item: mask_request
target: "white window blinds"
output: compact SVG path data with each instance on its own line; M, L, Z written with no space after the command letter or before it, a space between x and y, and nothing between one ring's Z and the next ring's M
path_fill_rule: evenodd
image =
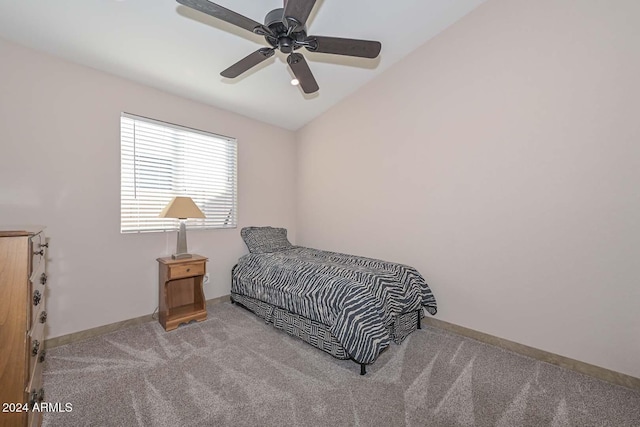
M190 196L205 215L206 219L189 219L188 224L189 229L235 228L237 223L237 143L235 139L122 113L121 118L121 233L165 231L177 229L178 220L157 217L174 196Z

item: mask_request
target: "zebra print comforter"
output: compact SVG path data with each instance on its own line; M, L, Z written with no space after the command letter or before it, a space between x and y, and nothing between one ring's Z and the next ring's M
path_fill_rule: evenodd
M245 295L285 309L329 326L331 332L340 342L353 359L360 363L371 363L383 349L389 345L390 340L386 326L395 316L424 307L430 314L435 314L437 309L435 299L430 289L418 271L410 266L362 257L301 247L269 253L248 254L240 258L232 276L232 292Z

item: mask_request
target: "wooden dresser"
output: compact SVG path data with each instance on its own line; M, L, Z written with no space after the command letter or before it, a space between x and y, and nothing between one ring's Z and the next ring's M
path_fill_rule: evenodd
M46 253L48 245L41 227L27 227L19 229L9 229L0 227L0 405L0 426L36 426L41 424L42 413L31 409L45 398L42 386L42 371L45 358L44 341L44 331L47 314L45 310L46 267Z

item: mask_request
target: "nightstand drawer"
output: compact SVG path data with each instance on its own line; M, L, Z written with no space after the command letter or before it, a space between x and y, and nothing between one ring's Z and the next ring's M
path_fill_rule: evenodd
M168 269L168 275L169 279L173 279L203 275L205 274L205 262L201 262L191 263L188 264L170 265Z

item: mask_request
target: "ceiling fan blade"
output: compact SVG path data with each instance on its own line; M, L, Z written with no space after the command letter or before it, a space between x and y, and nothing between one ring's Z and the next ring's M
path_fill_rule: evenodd
M251 19L206 0L177 0L177 2L183 5L214 17L252 32L257 28L259 28L264 31L265 26Z
M284 7L284 11L283 15L289 27L304 27L309 16L315 4L316 0L285 0Z
M221 76L229 78L234 78L238 76L267 59L274 55L274 48L261 48L242 59L228 68L221 72Z
M310 45L305 47L312 52L326 53L349 56L368 58L373 59L379 55L381 48L381 43L377 41L360 40L331 37L317 36L309 36L307 39Z
M287 61L290 67L304 92L308 94L313 93L319 90L319 87L303 55L299 53L292 53L287 57Z

